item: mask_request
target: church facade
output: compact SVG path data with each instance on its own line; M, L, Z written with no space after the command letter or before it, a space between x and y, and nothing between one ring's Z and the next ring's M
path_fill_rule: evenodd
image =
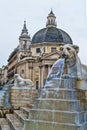
M46 79L47 76L53 64L60 56L60 46L64 44L73 44L72 40L68 34L64 31L58 28L57 27L56 21L56 17L52 10L51 11L47 17L46 27L44 28L43 28L37 32L36 32L32 38L32 40L28 34L28 31L26 25L26 21L24 21L24 25L22 31L22 32L19 38L19 44L17 48L13 52L10 56L8 60L8 80L11 80L13 77L15 73L17 73L24 78L28 78L32 80L36 88L37 89L38 89L44 86ZM12 77L10 74L11 74L10 69L13 73ZM13 58L14 57L16 58Z

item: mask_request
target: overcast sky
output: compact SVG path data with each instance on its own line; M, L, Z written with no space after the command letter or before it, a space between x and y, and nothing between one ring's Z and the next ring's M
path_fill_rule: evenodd
M73 43L79 45L80 49L79 56L81 59L82 63L83 63L87 64L87 20L86 16L87 18L86 10L87 12L86 5L86 0L6 0L1 0L0 3L0 67L7 64L7 60L11 52L16 48L19 43L19 38L21 31L23 27L24 20L26 20L28 31L31 37L40 29L44 28L46 24L47 18L46 19L47 15L50 13L51 7L56 16L57 26L57 27L67 32L71 37L73 41Z

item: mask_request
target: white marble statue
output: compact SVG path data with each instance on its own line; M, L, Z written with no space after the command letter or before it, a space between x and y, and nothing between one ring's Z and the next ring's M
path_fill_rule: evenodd
M34 86L33 82L29 79L25 79L20 76L19 74L15 74L14 77L14 86L17 87L33 87Z

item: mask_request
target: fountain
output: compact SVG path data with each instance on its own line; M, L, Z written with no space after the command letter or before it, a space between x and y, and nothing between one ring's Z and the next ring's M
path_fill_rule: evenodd
M77 53L77 47L73 45L64 45L62 51L62 56L64 57L56 61L52 67L52 68L47 77L47 79L44 88L41 90L40 95L38 99L36 99L34 106L30 111L29 114L29 119L26 120L24 126L24 130L68 130L86 130L87 128L87 102L85 98L85 91L79 90L78 81L82 81L85 82L86 80L81 78L83 77L81 64L80 63L76 55ZM80 84L80 90L82 86Z
M13 107L20 107L20 111L17 113L17 117L15 120L15 117L13 119L13 115L7 115L7 118L12 125L9 126L13 126L14 122L16 121L15 126L18 122L17 118L22 122L22 126L19 122L20 128L18 127L15 128L26 130L87 130L87 91L87 67L85 67L81 64L80 60L77 55L78 51L78 47L74 45L64 45L62 48L62 54L61 58L56 61L52 67L52 68L47 77L47 79L44 87L41 91L39 96L40 97L35 100L34 105L32 105L30 109L29 107L27 112L28 114L26 118L21 120L21 114L25 115L24 114L25 110L23 109L23 105L26 107L27 102L29 104L31 100L31 93L30 89L34 87L28 86L31 84L32 86L32 82L28 80L28 82L23 79L17 74L16 76L16 80L13 87L11 89L11 98L12 102L11 102ZM35 93L32 94L35 95ZM15 116L15 112L14 115Z

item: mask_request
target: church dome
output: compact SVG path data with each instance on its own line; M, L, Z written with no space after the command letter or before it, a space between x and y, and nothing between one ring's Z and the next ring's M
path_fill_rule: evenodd
M42 43L45 42L43 43L50 42L54 42L55 44L55 42L67 44L73 44L71 37L64 31L56 27L57 25L55 21L56 18L52 10L51 11L47 18L46 28L44 28L35 33L35 34L32 39L31 43L34 44L38 43Z
M73 43L72 40L68 34L62 30L54 27L48 27L50 28L46 28L42 29L35 34L32 39L32 44L46 42L56 42L68 44L72 44Z

